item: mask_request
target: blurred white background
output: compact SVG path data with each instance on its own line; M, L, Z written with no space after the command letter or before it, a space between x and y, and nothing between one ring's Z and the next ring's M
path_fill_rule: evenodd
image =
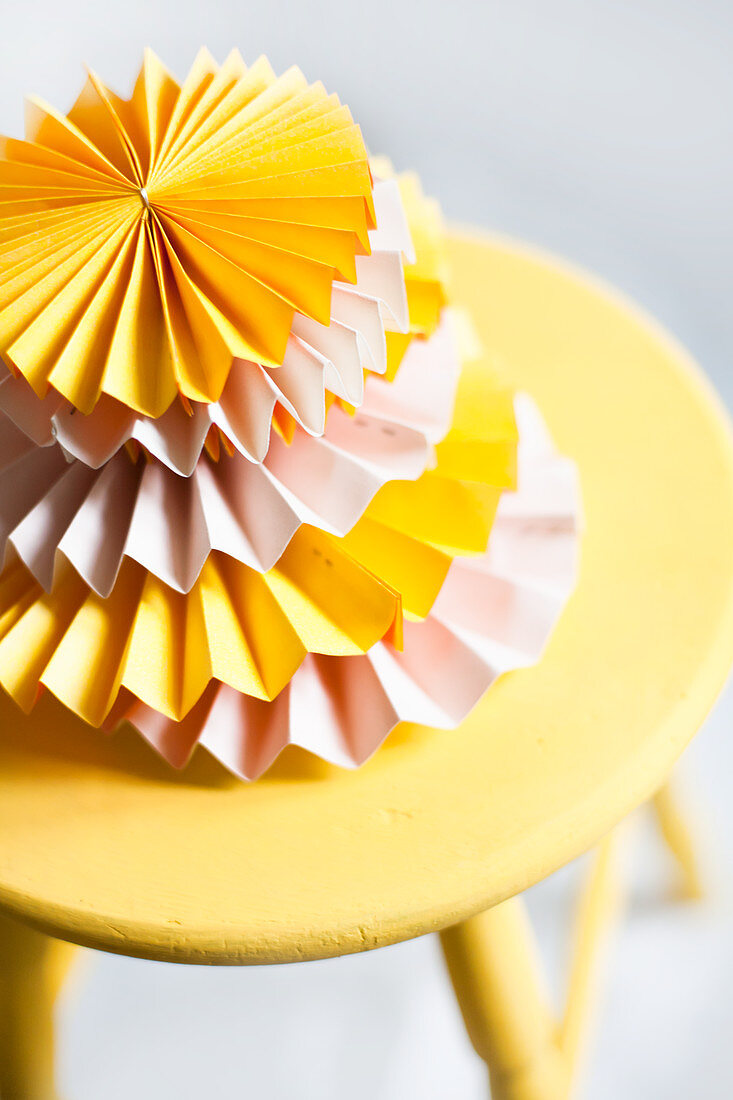
M128 89L143 46L149 43L180 76L204 43L221 59L236 44L248 60L265 51L280 70L295 62L349 103L373 151L390 153L398 168L415 167L450 217L532 240L596 271L642 303L689 346L728 402L733 402L733 217L733 64L733 11L728 0L454 0L450 5L436 0L105 0L4 0L0 56L0 131L20 135L23 93L35 92L62 108L76 96L86 61L121 91ZM198 1100L202 1097L302 1100L476 1100L485 1095L484 1075L461 1030L434 940L427 939L359 957L291 967L225 971L151 964L87 953L61 1006L60 1072L65 1100ZM616 940L596 1038L581 1092L591 1100L673 1100L695 1096L723 1100L733 1095L733 942L726 874L733 842L731 696L729 692L684 760L681 780L699 809L699 838L707 846L712 895L702 906L661 906L669 868L644 823L632 841L637 899ZM578 869L572 868L532 891L532 906L551 974L558 989L567 945L565 923Z

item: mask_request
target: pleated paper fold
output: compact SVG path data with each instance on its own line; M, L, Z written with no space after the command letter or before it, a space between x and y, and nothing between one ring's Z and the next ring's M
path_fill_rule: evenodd
M280 693L309 652L350 655L366 651L385 634L401 639L400 598L341 549L336 539L305 526L297 532L274 569L262 574L216 552L208 557L195 585L187 595L176 592L131 560L124 563L109 597L98 597L69 566L59 570L51 593L45 592L17 558L12 558L0 576L0 683L25 710L31 709L42 685L91 725L101 725L123 687L172 720L182 720L214 678L240 692L271 700Z
M397 185L403 209L409 226L413 247L413 255L406 255L407 262L404 269L409 319L408 331L392 331L387 334L387 379L393 379L408 348L414 340L430 336L438 327L443 309L449 300L450 273L445 243L446 235L440 208L436 201L425 196L417 175L408 172L395 176L389 159L377 156L371 162L373 172L382 179Z

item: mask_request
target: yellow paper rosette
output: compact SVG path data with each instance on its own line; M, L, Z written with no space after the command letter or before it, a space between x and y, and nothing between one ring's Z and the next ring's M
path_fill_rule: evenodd
M181 87L149 51L129 101L119 98L92 73L79 99L66 117L34 98L28 101L25 142L4 138L0 152L0 352L42 398L51 386L77 408L89 413L103 392L147 415L158 418L179 394L191 401L217 401L236 357L276 368L282 363L295 312L327 324L333 278L355 281L355 255L368 250L367 231L374 219L369 168L361 135L347 110L319 84L310 85L296 68L278 79L264 57L248 69L235 52L219 69L203 51Z

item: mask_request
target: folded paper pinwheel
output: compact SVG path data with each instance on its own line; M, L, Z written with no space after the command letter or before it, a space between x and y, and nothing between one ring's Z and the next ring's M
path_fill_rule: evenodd
M219 68L204 50L181 85L148 52L129 101L118 97L93 74L67 116L34 99L28 105L25 141L0 138L0 684L27 711L45 687L85 721L110 731L129 721L174 765L183 766L199 743L244 779L259 776L289 742L348 767L362 763L401 720L447 729L457 725L498 675L536 660L574 584L579 502L574 467L557 454L529 397L511 393L484 354L478 359L469 320L452 305L441 213L412 176L395 176L388 161L369 160L359 129L341 102L293 68L278 78L264 58L248 68L235 52Z

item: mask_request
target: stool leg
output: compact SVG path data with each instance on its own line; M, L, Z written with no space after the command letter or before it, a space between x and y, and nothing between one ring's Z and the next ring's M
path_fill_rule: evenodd
M542 988L531 929L521 899L514 898L441 933L441 941L448 968L470 1039L479 1056L488 1064L493 1100L566 1100L569 1093L569 1075L558 1045L558 1032Z
M672 790L670 781L657 792L652 801L652 805L662 837L680 869L683 896L692 900L700 899L703 895L703 891L693 843L689 829Z
M5 1100L56 1100L54 1075L53 1008L74 949L71 945L50 938L22 924L0 916L0 1099Z
M442 947L469 1036L479 1056L488 1064L493 1100L568 1100L577 1064L580 1043L592 1006L601 951L619 907L621 893L617 871L617 845L622 826L603 840L594 854L587 883L581 897L576 922L576 942L562 1023L557 1027L543 987L532 930L520 898L514 898L441 933Z
M619 870L619 840L626 828L622 823L602 841L591 857L590 872L580 899L576 917L575 944L566 996L565 1011L560 1031L560 1047L574 1075L576 1071L582 1039L588 1027L599 985L599 973L610 932L619 916L624 894L621 884Z

